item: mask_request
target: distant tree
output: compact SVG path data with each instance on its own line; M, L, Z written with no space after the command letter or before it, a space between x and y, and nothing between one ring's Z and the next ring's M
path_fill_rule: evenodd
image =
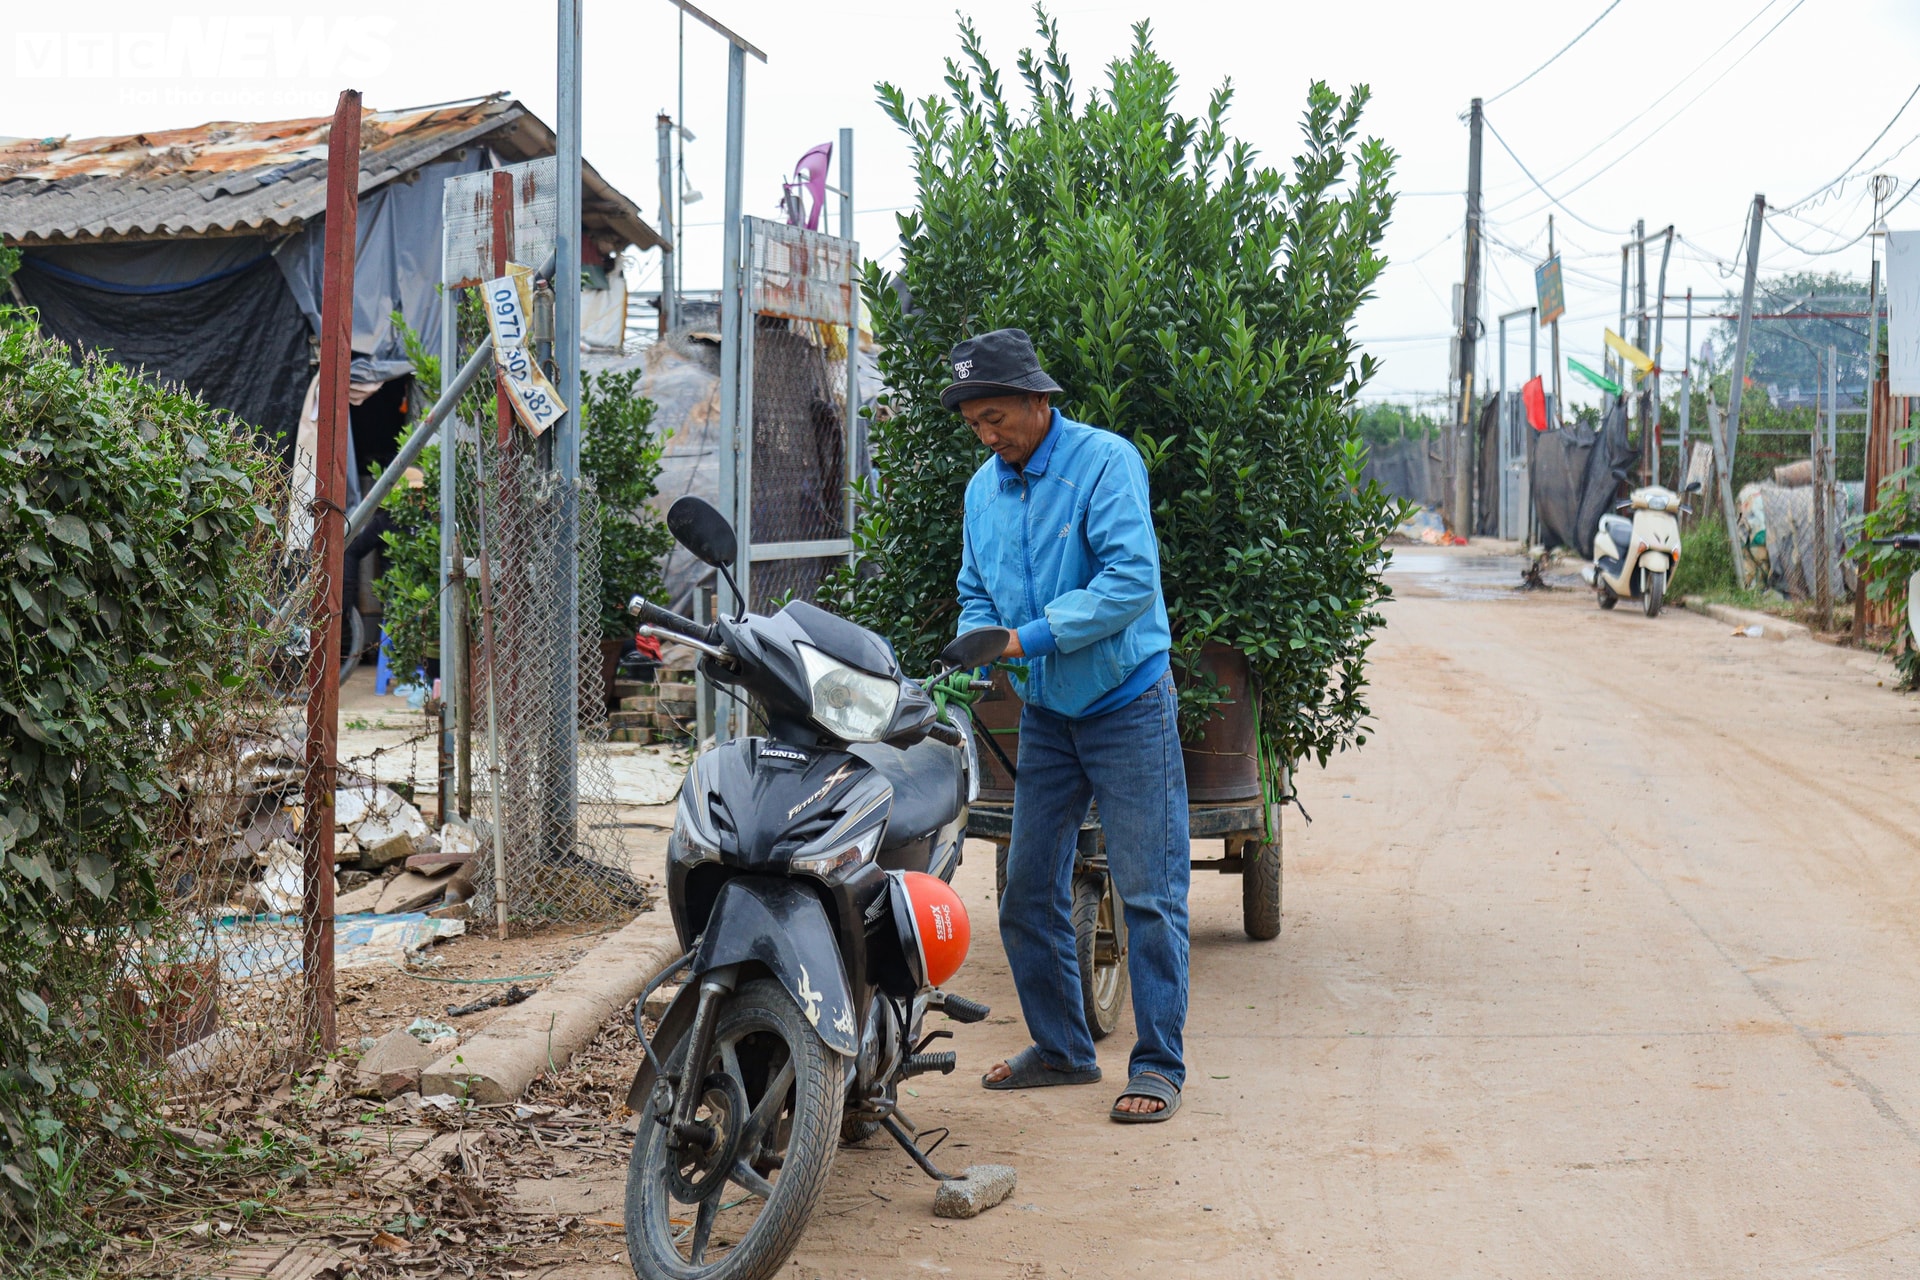
M1384 444L1408 437L1432 437L1437 435L1442 424L1444 412L1425 411L1418 406L1384 402L1358 405L1353 418L1354 433L1370 444Z
M1808 319L1755 320L1749 339L1747 375L1756 386L1774 388L1773 398L1809 399L1817 388L1825 396L1825 376L1818 362L1824 360L1829 344L1838 350L1839 386L1843 394L1863 394L1867 382L1866 341L1867 322L1863 319ZM1864 312L1867 308L1868 284L1844 273L1795 272L1760 281L1756 289L1755 314L1814 314L1836 312ZM1729 373L1737 338L1737 321L1721 321L1712 337L1713 373ZM1722 301L1725 313L1738 312L1739 294L1730 292Z

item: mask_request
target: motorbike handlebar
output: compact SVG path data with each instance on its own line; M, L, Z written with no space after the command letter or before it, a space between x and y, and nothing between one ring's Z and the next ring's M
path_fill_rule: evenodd
M700 641L708 646L717 646L719 642L718 628L711 625L703 625L636 595L629 603L628 612L643 624Z
M942 723L935 723L929 727L926 736L932 739L957 748L963 746L964 738L961 732L952 726Z

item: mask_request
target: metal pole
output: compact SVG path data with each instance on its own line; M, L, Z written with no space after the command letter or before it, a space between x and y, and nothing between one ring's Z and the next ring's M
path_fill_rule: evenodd
M1556 426L1564 412L1562 385L1562 371L1563 363L1561 357L1559 316L1551 322L1551 348L1553 371L1554 410L1550 420ZM1555 256L1553 214L1548 215L1548 256L1551 261Z
M553 286L553 355L557 372L556 389L567 408L552 427L552 462L566 486L559 521L556 569L566 603L555 628L553 694L556 715L552 739L557 758L548 773L552 783L549 838L555 851L572 849L578 844L578 742L581 681L581 607L579 506L580 454L582 427L580 376L580 292L583 246L581 129L583 0L557 0L559 21L556 144L557 197ZM587 585L590 598L598 599L599 582Z
M1665 292L1666 278L1674 236L1674 228L1670 223L1665 233L1656 294L1652 355L1654 363L1650 384L1651 406L1651 433L1649 457L1651 483L1658 484L1660 477L1660 428L1662 413L1661 388ZM1644 304L1644 250L1643 246L1642 276L1643 308Z
M1469 537L1474 526L1472 510L1473 474L1472 409L1481 268L1483 101L1475 97L1470 104L1470 142L1465 241L1465 260L1460 337L1461 394L1453 472L1453 531L1460 537Z
M492 368L491 335L486 335L480 342L392 462L385 468L347 519L346 536L349 542L362 532L383 500L428 444L434 442L447 418L452 415L461 396L477 382L482 373ZM451 451L442 449L442 546L449 544L454 523L451 494L455 492L449 477ZM445 301L448 311L455 305L455 293L451 291ZM443 350L452 341L443 330ZM451 361L443 358L443 371ZM443 554L443 573L447 562Z
M494 634L494 607L487 520L488 496L482 448L476 448L475 457L481 592L483 658L487 673L487 738L489 769L489 812L493 852L495 921L499 940L507 939L509 890L504 844L505 804L498 731L498 656Z
M556 269L552 280L555 306L554 345L558 376L556 389L568 409L555 424L554 465L567 480L578 480L580 424L579 403L580 287L582 256L581 62L583 0L559 0L558 108L556 134L557 225L555 235ZM565 553L566 564L572 562L570 546Z
M1725 434L1726 454L1725 461L1730 484L1736 459L1748 343L1750 334L1757 277L1758 260L1765 208L1764 194L1756 194L1753 200L1748 233L1747 259L1731 380L1730 399Z
M459 703L464 691L464 643L457 642L460 618L454 592L461 590L455 564L457 537L457 430L439 449L439 501L440 507L438 625L441 681L441 733L440 822L444 825L454 808L461 784L461 763L458 752ZM439 353L442 388L458 359L458 291L447 287L445 238L442 242ZM435 404L414 430L413 436L426 437ZM397 480L404 467L388 468Z
M324 1054L337 1049L334 971L335 786L336 782L340 643L345 539L341 503L345 494L361 122L361 94L349 89L340 94L329 134L322 301L321 344L312 559L316 575L309 649L302 838L302 969L306 1010L304 1036Z
M659 300L659 329L663 337L678 327L677 300L674 285L675 262L677 255L673 201L672 173L673 121L662 112L657 117L657 168L659 191L662 244L662 264Z
M684 225L685 158L685 29L686 13L682 8L678 14L677 93L675 117L675 175L674 204L676 212L675 227ZM676 298L684 294L684 255L676 252L672 259L674 274L673 286Z
M847 331L844 445L844 527L849 540L853 539L855 524L855 486L861 453L860 438L858 346L861 302L859 256L856 248L850 248L848 256L850 322ZM840 229L842 238L855 246L855 226L853 129L843 127L839 132L841 210ZM849 548L848 563L853 563L856 554Z
M1837 346L1831 343L1828 348L1827 429L1825 447L1816 451L1815 474L1818 524L1820 595L1819 605L1822 631L1832 628L1833 585L1832 578L1834 551L1838 522L1836 510L1837 489L1833 482L1833 465L1837 433L1838 380L1837 375Z
M1691 366L1692 291L1690 286L1686 294L1686 314L1684 330L1685 355L1681 380L1679 427L1679 458L1677 473L1676 491L1684 488L1689 464L1688 456L1691 401Z
M1635 225L1635 255L1637 278L1636 307L1634 337L1635 345L1643 351L1649 351L1646 285L1646 240L1644 219L1637 219ZM1658 407L1649 405L1651 383L1641 385L1635 396L1640 426L1642 460L1641 465L1642 484L1648 482L1649 464L1656 434L1651 426L1653 413Z
M1497 440L1496 455L1498 468L1494 498L1497 504L1496 525L1496 536L1503 538L1509 537L1508 511L1510 412L1507 388L1507 326L1511 313L1499 316L1498 385L1496 419Z
M1727 459L1726 425L1722 420L1709 380L1708 389L1708 424L1711 446L1715 456L1717 479L1726 534L1737 582L1743 590L1748 584L1745 557L1740 543L1734 498L1731 483L1731 467Z
M1631 257L1631 244L1623 244L1620 271L1620 296L1618 332L1624 335L1627 329L1627 319L1629 311L1629 277ZM1605 356L1608 375L1621 385L1623 399L1628 383L1624 361L1613 355L1610 348Z
M744 336L741 257L741 237L745 51L737 44L729 44L721 293L722 344L719 437L719 507L737 527L742 501L738 483L741 452L740 430L742 345ZM724 705L716 703L715 739L723 742L731 739L734 703L730 698ZM716 600L723 615L732 616L745 606L735 598L723 579L717 583ZM743 549L749 545L744 536L738 542Z

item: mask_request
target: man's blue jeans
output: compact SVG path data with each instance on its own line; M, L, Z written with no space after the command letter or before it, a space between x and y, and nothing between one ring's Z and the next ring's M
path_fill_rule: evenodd
M1097 1066L1094 1044L1086 1023L1071 915L1075 839L1092 799L1097 800L1110 874L1123 904L1129 939L1128 964L1137 1035L1128 1072L1156 1071L1180 1087L1184 1083L1183 1029L1188 997L1188 891L1190 875L1187 797L1177 718L1177 698L1169 675L1131 703L1107 715L1076 721L1028 706L1022 716L1014 811L1005 890L1000 903L1000 932L1028 1028L1047 1065L1064 1070Z

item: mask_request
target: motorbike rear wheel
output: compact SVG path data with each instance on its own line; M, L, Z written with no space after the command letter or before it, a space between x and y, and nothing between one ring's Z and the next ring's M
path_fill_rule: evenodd
M825 1187L835 1150L845 1100L843 1059L826 1048L779 982L757 978L727 998L718 1015L704 1080L723 1073L737 1085L709 1089L695 1118L714 1135L709 1145L672 1148L657 1109L663 1089L642 1109L629 1168L625 1202L626 1239L633 1268L640 1280L766 1280L783 1269ZM705 1168L711 1150L733 1158L726 1171ZM682 1043L668 1063L669 1073L678 1074L687 1049ZM727 1096L745 1098L745 1113L732 1113ZM692 1200L680 1198L690 1184L699 1190Z
M1598 607L1603 610L1612 610L1618 602L1619 597L1602 581L1597 587L1596 596Z
M1657 617L1662 610L1664 593L1667 576L1666 571L1649 571L1645 576L1644 591L1642 599L1644 615L1650 619Z

